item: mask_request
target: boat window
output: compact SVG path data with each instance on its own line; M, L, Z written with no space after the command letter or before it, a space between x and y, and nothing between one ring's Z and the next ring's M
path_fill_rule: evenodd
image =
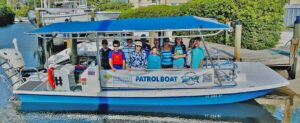
M7 55L7 53L5 52L2 54Z
M15 53L16 56L18 56L18 53Z

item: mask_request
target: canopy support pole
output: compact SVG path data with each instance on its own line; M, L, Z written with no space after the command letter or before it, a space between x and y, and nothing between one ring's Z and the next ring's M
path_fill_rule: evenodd
M72 65L77 65L78 64L77 61L78 54L77 53L77 39L76 38L72 38L72 41L71 54L72 52L71 57ZM72 34L72 37L77 37L77 34Z
M100 93L102 89L101 82L101 64L100 55L102 57L100 53L99 46L99 39L100 41L98 34L98 33L95 34L96 38L96 44L97 54L96 58L98 67L98 71L95 71L99 73L99 79L98 77L100 88Z
M213 69L214 68L215 68L214 64L213 63L212 57L211 57L210 53L209 53L205 43L204 36L203 37L202 33L200 29L199 32L201 36L200 36L205 49L205 51L206 51L211 63Z

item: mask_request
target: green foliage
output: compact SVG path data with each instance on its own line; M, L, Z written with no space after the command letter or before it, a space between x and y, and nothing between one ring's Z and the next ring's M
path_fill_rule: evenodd
M125 18L138 18L153 17L157 17L170 16L174 16L179 15L179 12L177 12L177 8L173 6L161 5L157 5L159 6L151 6L134 9L131 9L127 11L121 13L121 15L119 17L120 19Z
M4 26L8 24L12 24L14 21L15 14L13 13L12 9L6 6L7 5L0 4L0 26Z
M240 22L243 26L242 35L242 47L245 48L257 50L262 49L274 47L278 42L280 37L280 33L283 28L283 20L284 8L285 0L193 0L185 4L177 6L152 6L141 8L128 10L122 13L119 18L134 18L153 17L172 16L193 15L201 17L211 18L215 18L220 22L225 22L225 19L228 18L232 20L236 23ZM207 38L208 41L225 44L225 41L225 36L223 35ZM226 43L229 45L233 45L233 37L234 33L229 33L230 41Z
M27 17L27 14L30 9L30 7L28 6L22 6L21 8L15 11L17 17Z
M6 0L0 0L0 5L6 5Z

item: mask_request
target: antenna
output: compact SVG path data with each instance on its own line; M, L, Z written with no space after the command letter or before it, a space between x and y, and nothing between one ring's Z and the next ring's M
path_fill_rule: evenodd
M14 37L13 42L12 40L15 50L19 51L18 46L17 39L15 38Z

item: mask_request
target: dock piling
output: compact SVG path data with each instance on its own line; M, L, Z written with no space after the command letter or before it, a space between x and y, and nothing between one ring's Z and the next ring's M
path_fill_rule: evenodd
M236 26L235 24L235 40L234 45L235 43L234 54L234 61L238 61L237 62L241 61L240 53L241 45L241 40L242 30L242 26L241 24L237 24Z
M296 75L297 67L298 58L299 54L299 48L298 50L299 45L300 33L300 16L297 16L296 19L294 26L294 31L293 38L291 42L290 51L290 58L289 62L291 66L289 73L289 77L292 79L295 79Z

